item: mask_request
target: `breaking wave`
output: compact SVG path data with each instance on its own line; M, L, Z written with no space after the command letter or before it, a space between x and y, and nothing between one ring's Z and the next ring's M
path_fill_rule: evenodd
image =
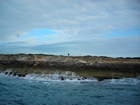
M92 77L84 77L76 75L76 73L68 71L63 72L59 72L57 71L53 73L47 74L34 74L36 73L28 74L23 76L23 74L18 74L12 73L12 70L7 70L0 73L3 75L10 76L14 76L26 79L39 80L55 81L96 81L94 82L98 81L96 78Z
M52 81L86 81L99 82L98 79L97 79L93 77L85 77L79 76L75 73L70 71L61 72L57 71L53 73L47 74L35 74L35 73L24 75L24 76L20 74L17 74L13 73L11 69L7 70L2 72L0 72L0 75L9 76L21 78L25 79L34 80ZM107 79L103 81L101 81L102 83L109 84L120 84L124 85L128 84L131 85L135 85L140 84L140 76L139 76L135 78L129 78L113 79Z
M92 77L82 77L75 74L74 72L67 71L65 72L61 72L63 73L58 72L52 73L54 74L29 74L25 76L25 79L29 79L42 80L57 81L78 81L76 80L81 81L92 81L90 80L94 81L98 81L98 80Z

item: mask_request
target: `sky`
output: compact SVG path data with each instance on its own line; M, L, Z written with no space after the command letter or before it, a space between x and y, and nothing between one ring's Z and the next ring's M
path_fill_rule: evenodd
M140 57L140 18L139 20L140 14L140 0L80 0L0 0L0 54L12 54L25 53L27 54L31 53L36 54L40 54L67 55L69 52L71 56L83 56L87 55L98 56L123 57Z

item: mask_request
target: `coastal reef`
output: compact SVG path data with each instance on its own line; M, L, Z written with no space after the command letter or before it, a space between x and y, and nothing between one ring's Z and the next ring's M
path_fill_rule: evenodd
M85 78L89 77L93 77L98 79L99 80L109 79L114 78L119 79L117 78L128 77L135 77L140 76L140 59L139 57L135 58L124 58L120 57L118 58L114 58L103 56L89 56L91 55L83 56L68 56L58 55L60 56L55 55L35 54L0 54L0 72L2 72L10 69L11 71L12 69L11 73L9 73L5 72L6 75L10 75L10 74L22 77L26 76L28 74L33 74L31 73L40 74L52 74L56 72L56 71L62 73L60 72L70 71L76 73L76 74Z

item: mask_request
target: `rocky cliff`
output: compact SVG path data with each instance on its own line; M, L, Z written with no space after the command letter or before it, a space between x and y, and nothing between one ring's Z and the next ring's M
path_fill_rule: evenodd
M99 79L100 80L110 78L132 77L135 77L140 75L140 58L113 58L101 56L102 57L92 56L57 56L53 55L33 54L11 54L7 55L5 54L1 54L0 57L0 70L3 71L9 69L11 69L13 74L14 73L16 74L14 75L24 76L27 74L32 73L36 73L38 74L43 73L47 74L48 73L53 73L57 71L61 72L66 71L70 71L74 72L78 75L86 77L95 77Z

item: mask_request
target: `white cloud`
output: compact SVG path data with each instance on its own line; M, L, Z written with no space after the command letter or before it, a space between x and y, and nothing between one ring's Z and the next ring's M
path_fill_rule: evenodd
M6 0L1 0L0 6L0 10L1 14L0 19L1 26L0 27L0 39L3 40L9 40L14 39L17 34L23 35L33 29L44 27L54 30L58 30L63 31L63 30L60 29L65 29L63 34L70 34L75 32L73 32L77 27L79 32L75 33L78 35L93 34L93 35L98 33L101 31L108 31L108 30L117 28L122 29L128 29L132 27L139 26L140 26L140 23L138 17L139 16L140 16L139 10L140 12L140 6L137 0L132 1L130 0L121 0L115 1L109 0L105 1L101 0L102 1L90 0L69 0L58 0L60 1L52 0L40 0L42 1L34 0L27 0L29 1L21 0L12 0L4 1ZM70 30L66 32L65 30Z
M34 50L36 52L35 48L38 49L38 47L44 48L49 45L50 45L49 49L54 49L49 52L58 51L54 50L59 48L62 50L74 52L78 48L77 52L81 52L83 54L90 53L99 55L101 54L112 55L111 51L116 51L121 50L120 52L124 50L124 52L129 50L125 49L128 45L132 46L132 52L134 53L133 48L135 51L139 48L137 45L139 42L132 38L132 44L129 44L125 38L126 43L124 44L116 39L110 40L101 39L106 37L105 33L109 32L114 29L121 30L128 30L132 28L140 28L140 23L139 19L140 15L140 4L139 0L116 0L118 1L112 0L40 0L42 1L34 0L0 0L0 40L3 44L5 40L7 42L17 43L21 42L23 43L18 45L23 49L19 50L21 48L15 45L10 46L12 47L6 47L10 44L4 44L5 48L17 48L17 52L20 51L24 51L24 47L29 52ZM51 35L47 35L41 39L31 36L24 38L19 38L25 35L27 36L30 31L39 28L47 28L56 33ZM59 46L59 43L68 44L63 42L74 42L78 41L76 45L69 45L69 50L63 45ZM3 48L2 47L1 52L8 51ZM112 49L114 45L118 50ZM135 55L139 55L137 51ZM123 45L122 48L118 46ZM124 40L122 37L119 39ZM102 52L101 49L105 49ZM131 53L127 55L132 55ZM90 48L86 46L92 47ZM84 42L86 43L81 43Z

